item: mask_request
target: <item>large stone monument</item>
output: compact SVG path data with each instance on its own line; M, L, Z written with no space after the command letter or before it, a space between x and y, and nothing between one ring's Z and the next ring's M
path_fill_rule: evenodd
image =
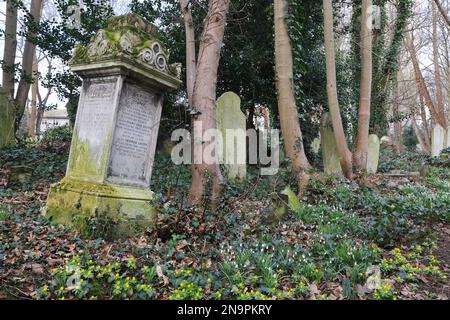
M155 210L152 204L152 193L149 189L164 92L178 89L180 82L178 65L168 65L168 52L158 39L158 32L154 26L136 15L130 14L110 18L106 28L97 32L88 45L77 47L71 62L71 69L83 79L67 170L65 178L51 187L48 197L46 214L56 222L74 227L82 232L86 231L86 227L93 217L104 215L114 229L113 234L119 237L152 224L155 217Z
M443 149L444 149L445 132L444 128L440 125L439 124L435 124L432 129L431 144L431 156L434 157L438 157Z
M371 174L375 174L377 172L379 160L380 152L380 141L377 135L374 134L370 134L368 138L368 146L367 163L366 167L367 171L367 173Z
M338 154L334 133L332 126L331 119L329 113L324 113L322 117L320 135L321 136L322 154L324 169L325 174L334 174L338 175L342 174L342 169L340 163L340 158Z
M246 118L240 107L241 101L238 95L232 92L226 92L216 101L216 125L222 136L222 138L219 142L219 159L220 163L224 164L226 177L232 182L241 181L246 178Z

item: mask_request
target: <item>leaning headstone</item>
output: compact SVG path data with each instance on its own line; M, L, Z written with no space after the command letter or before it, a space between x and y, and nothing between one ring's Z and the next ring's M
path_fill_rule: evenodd
M324 169L325 174L342 174L342 169L340 163L340 158L338 154L335 138L329 113L324 113L322 117L321 126L321 136L322 154Z
M51 187L48 197L46 214L56 222L74 227L84 234L91 235L93 221L101 216L101 228L110 230L107 235L115 238L129 235L155 223L156 210L152 204L153 194L149 188L155 152L164 93L178 88L180 84L178 68L168 65L168 52L159 40L156 28L136 15L131 14L109 18L106 29L98 31L87 46L77 47L71 62L71 69L81 76L83 80L66 175L64 179Z
M239 96L232 92L226 92L217 100L216 107L216 121L217 127L222 136L218 147L219 161L224 164L225 170L228 180L233 181L243 181L246 177L246 118L240 107L241 102Z
M371 174L375 174L377 172L380 153L380 141L377 135L373 134L370 134L368 138L368 145L367 166L367 173Z
M431 146L431 156L434 157L438 157L443 149L444 149L444 139L445 131L442 126L438 125L440 124L435 124L432 129Z

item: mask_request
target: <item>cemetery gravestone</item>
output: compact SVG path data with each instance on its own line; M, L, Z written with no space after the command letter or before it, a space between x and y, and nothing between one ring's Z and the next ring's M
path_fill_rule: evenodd
M320 150L321 143L320 134L319 137L317 137L313 140L311 144L311 148L313 152L313 153L317 155L318 154Z
M438 157L443 149L444 147L444 138L445 132L443 128L439 124L435 124L432 129L431 146L431 156L434 157Z
M103 215L111 221L112 233L114 237L119 237L153 224L155 217L155 210L151 203L153 195L149 188L157 139L164 92L177 89L180 84L178 67L168 64L168 52L159 41L156 28L136 15L131 14L110 18L106 30L100 30L86 47L77 47L71 62L72 70L84 78L77 113L66 176L63 180L51 187L48 197L46 214L56 222L72 226L83 232L87 232L86 227L94 216Z
M450 126L449 127L448 126L446 130L445 139L444 148L450 148Z
M246 177L246 118L240 107L241 102L239 96L232 92L226 92L216 101L216 122L217 128L222 135L222 139L219 139L219 144L218 148L219 152L219 161L224 164L225 170L228 180L233 181L243 181Z
M337 151L336 143L331 121L329 113L324 113L322 117L321 130L320 134L321 136L322 154L324 169L325 174L342 174L342 169L340 163L340 158Z
M368 138L368 145L367 166L367 173L371 174L375 174L377 171L379 161L380 151L380 141L377 135L373 134L370 134Z
M14 120L15 116L12 103L9 100L7 94L4 89L0 87L0 148L13 144L15 142L14 125Z

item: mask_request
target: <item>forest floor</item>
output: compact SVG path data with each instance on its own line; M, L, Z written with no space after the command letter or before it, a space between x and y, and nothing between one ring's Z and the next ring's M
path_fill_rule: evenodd
M387 177L382 174L365 177L355 181L315 174L312 179L297 211L288 210L282 217L273 214L283 203L279 192L292 182L288 170L282 170L278 177L262 178L250 169L248 181L238 186L227 185L220 210L215 216L202 208L187 208L183 205L189 180L189 168L170 165L170 159L162 158L156 162L152 188L160 198L157 228L137 237L119 241L107 241L100 232L88 239L61 226L52 225L41 213L46 201L49 184L63 178L67 157L67 147L54 145L39 147L33 146L0 151L0 298L25 299L412 299L450 299L450 169L439 166L439 161L430 161L428 177L411 176ZM379 171L385 173L394 170L417 171L425 156L409 153L396 155L384 150ZM28 182L6 186L11 166L27 165L33 168L33 176Z

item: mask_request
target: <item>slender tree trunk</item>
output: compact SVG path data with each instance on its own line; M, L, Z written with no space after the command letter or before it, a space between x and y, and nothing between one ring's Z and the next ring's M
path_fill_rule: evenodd
M36 52L35 53L33 59L33 66L32 70L33 76L33 81L31 91L31 104L30 117L28 125L28 132L31 137L35 136L36 132L37 109L37 97L38 79L37 75L38 71L38 64Z
M286 0L274 0L275 45L276 82L278 97L278 105L281 129L283 137L287 155L292 161L292 169L296 175L300 194L304 191L308 178L306 171L310 166L305 154L303 143L302 134L300 126L294 91L293 76L293 64L292 49L286 23L287 5Z
M400 115L399 112L399 106L398 99L399 101L398 86L399 79L398 74L393 84L393 116L395 120L393 124L394 130L394 135L393 139L394 145L394 151L398 153L402 151L403 149L403 139L402 124L402 120L398 119Z
M204 141L204 131L211 129L216 129L215 112L216 91L217 77L220 56L220 52L223 40L227 13L229 8L229 0L209 0L209 7L201 39L198 58L197 69L193 91L193 104L197 112L194 116L193 138L194 148L196 152L202 151L209 145L215 146L215 162L207 164L203 158L200 164L193 163L192 168L192 181L189 193L189 200L191 205L197 205L201 203L204 194L207 181L206 176L207 171L211 176L212 180L211 201L212 212L216 210L219 200L223 179L218 161L218 154L217 141ZM199 137L195 129L195 127L201 125L202 129Z
M419 92L423 97L428 108L430 112L431 119L433 123L438 123L442 126L445 127L444 123L437 112L434 104L426 84L421 71L417 58L412 37L410 33L406 39L406 46L409 52L411 57L411 61L414 69L415 77L415 81Z
M434 0L435 3L444 19L448 26L450 27L450 19L448 15L447 14L439 1L440 0Z
M17 41L17 7L15 7L12 0L7 0L6 7L5 32L4 52L2 77L3 81L3 88L8 94L11 101L14 97L14 67L16 55Z
M32 74L33 57L35 52L35 44L27 40L25 43L23 55L22 60L22 72L15 98L16 118L16 131L17 131L24 112L28 96ZM42 0L32 0L30 9L30 13L32 17L35 24L39 23L41 14L42 6ZM35 36L34 32L29 30L30 34L29 36L33 37Z
M361 32L361 74L360 95L358 121L357 137L356 144L356 149L353 156L354 165L358 170L362 171L366 170L367 160L370 119L372 76L372 29L368 22L372 18L369 14L369 11L372 5L372 0L362 0L362 7Z
M323 0L324 12L324 25L325 41L326 63L327 85L327 90L329 110L331 115L333 128L338 152L343 173L347 178L351 179L353 178L352 155L348 147L346 140L340 113L337 91L336 71L334 38L333 23L333 17L332 0Z
M432 4L432 27L433 41L432 39L433 47L433 62L434 66L435 86L435 95L438 112L439 116L442 120L445 128L446 128L446 121L445 108L442 90L441 77L440 71L439 56L438 34L437 25L437 13L435 8Z
M190 107L192 108L192 103L196 72L196 59L195 36L195 32L192 15L191 9L189 4L189 0L180 0L180 4L184 19L185 25L186 47L186 83L188 99Z
M427 152L428 153L430 151L429 146L426 141L424 136L421 131L417 123L415 116L413 116L412 123L414 129L420 145L423 151Z

